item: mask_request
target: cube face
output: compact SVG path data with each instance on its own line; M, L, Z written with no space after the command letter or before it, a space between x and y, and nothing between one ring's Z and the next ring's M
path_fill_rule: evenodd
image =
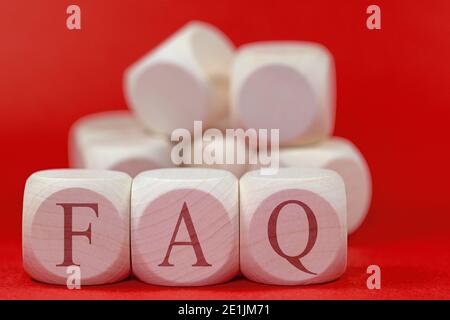
M299 136L305 135L313 123L318 111L315 107L315 95L308 81L301 74L287 66L269 65L261 67L250 74L240 88L236 104L242 124L245 128L270 129L280 129L280 142L282 145L292 141L297 141ZM262 94L263 88L270 88L269 91ZM276 83L283 83L278 87L272 85ZM278 116L274 117L274 110L277 110Z
M23 223L23 258L25 270L35 279L43 282L57 284L66 284L68 277L67 271L70 266L79 266L81 285L89 285L109 283L121 280L127 277L130 272L129 249L129 200L131 185L131 178L121 173L112 173L113 178L106 173L102 175L106 182L96 179L81 180L88 170L76 176L69 170L50 170L36 173L29 178L25 189ZM111 198L114 193L122 199ZM83 171L74 170L79 173Z
M233 115L244 128L268 129L280 129L280 145L285 146L302 144L315 142L325 138L332 133L334 126L335 100L335 79L333 58L326 49L316 43L298 42L264 42L246 45L237 52L233 68L231 82L231 103Z
M326 282L338 278L346 269L346 250L345 191L342 181L336 173L326 170L308 170L306 176L299 170L279 169L282 171L278 179L261 177L257 172L250 172L242 178L240 195L241 205L241 239L240 254L241 271L248 278L261 283L284 285L296 285ZM311 186L311 178L330 183L331 188L320 190Z
M208 89L203 81L199 79L189 69L174 63L160 62L157 60L150 63L139 64L133 67L127 72L125 80L128 104L133 108L137 116L146 127L152 131L164 134L169 135L177 128L185 128L189 130L192 126L194 120L206 120L208 116L209 96Z
M173 169L169 176L175 177L177 172L185 173L183 177L172 181L164 177L165 170L157 170L139 175L135 180L133 187L131 230L131 244L133 272L142 281L152 284L172 286L194 286L215 284L230 280L237 274L239 268L238 193L237 179L229 173L221 170L203 169Z

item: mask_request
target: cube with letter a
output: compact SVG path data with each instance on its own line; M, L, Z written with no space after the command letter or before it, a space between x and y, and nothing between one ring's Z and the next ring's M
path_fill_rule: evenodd
M226 170L191 168L174 168L148 171L140 174L134 179L132 191L131 235L132 268L135 275L141 280L150 284L173 286L196 286L216 284L230 280L237 275L239 267L238 183L237 178Z
M79 285L95 285L115 282L128 277L130 273L129 242L129 222L131 177L122 172L69 169L40 171L33 174L27 179L24 195L23 220L23 261L25 270L33 278L45 283L69 285L70 276L76 271Z
M344 182L340 176L333 171L324 169L309 169L285 168L272 175L262 175L259 170L249 172L240 179L240 260L241 272L249 279L261 283L281 285L303 285L330 281L339 277L346 269L347 240L346 217L346 198Z

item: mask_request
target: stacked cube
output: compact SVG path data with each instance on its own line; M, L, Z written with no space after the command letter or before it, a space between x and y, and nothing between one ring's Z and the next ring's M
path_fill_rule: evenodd
M240 272L249 279L263 283L293 285L325 282L339 277L346 268L347 234L356 230L364 220L371 200L371 180L367 164L358 149L345 138L332 137L335 116L335 78L333 57L322 45L305 42L264 42L246 45L236 50L229 39L213 26L198 22L191 22L129 68L125 74L125 93L132 112L124 111L109 112L81 118L73 127L70 134L70 166L81 169L41 171L30 176L25 191L23 225L24 267L33 278L50 283L65 283L65 267L78 264L84 271L83 284L97 284L117 281L129 276L132 263L134 275L147 283L165 285L208 285L230 280ZM170 138L174 131L182 129L193 134L193 121L202 121L203 129L216 128L268 129L279 129L279 141L268 141L280 145L279 159L281 168L274 175L264 175L252 164L183 164L181 169L171 160L172 146ZM235 147L258 155L258 150L244 143ZM131 247L131 261L126 257Z

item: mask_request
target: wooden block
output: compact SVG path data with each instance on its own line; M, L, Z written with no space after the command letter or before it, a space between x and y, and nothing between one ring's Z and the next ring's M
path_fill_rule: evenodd
M231 83L231 103L233 117L237 119L244 128L267 129L280 129L280 146L296 145L314 142L327 137L332 133L334 126L335 102L335 79L333 58L326 48L318 44L306 42L262 42L243 46L236 54L232 70Z
M228 87L229 69L233 55L234 48L230 40L216 28L208 24L199 22L190 22L182 28L171 37L131 66L125 73L124 79L126 97L129 105L149 130L166 134L171 134L174 129L181 128L192 130L194 120L202 120L204 127L210 127L225 114L228 103Z
M26 272L36 280L53 284L67 284L67 272L67 267L79 265L82 285L95 285L115 282L130 276L130 246L129 239L130 195L132 179L122 172L67 169L41 171L32 174L27 180L24 195L23 220L23 261Z
M139 134L143 132L141 125L136 120L134 116L128 111L111 111L98 113L85 116L76 121L71 128L69 135L69 162L71 167L78 168L84 168L84 160L80 150L87 144L99 141L112 140L118 137L130 135Z
M331 169L339 173L345 182L347 194L347 225L349 234L357 230L364 220L370 206L372 191L371 177L369 168L363 156L356 147L349 141L343 138L335 137L332 139L299 148L286 148L280 150L280 167L307 167Z
M239 127L237 123L236 119L232 118L232 116L231 115L227 115L225 116L214 123L214 128L215 128L224 132L228 129L238 129Z
M250 150L247 144L239 139L232 138L224 136L223 139L214 139L205 141L205 140L201 138L194 142L194 145L201 143L202 147L203 161L201 164L194 164L194 157L192 157L191 164L187 165L189 167L205 168L220 169L225 170L230 172L239 178L248 171L251 169L249 162L250 153L256 153L256 151Z
M171 286L196 286L216 284L227 281L236 276L239 268L238 181L231 173L222 170L189 168L174 168L149 171L142 173L135 178L132 191L131 238L132 265L133 273L142 281L152 284Z
M268 284L285 285L303 285L330 281L339 277L346 269L347 240L345 187L342 179L335 171L320 169L281 168L276 175L261 175L258 170L249 172L240 179L240 265L242 274L250 280Z
M144 171L155 169L171 167L174 166L170 159L171 145L167 139L159 136L143 136L139 135L137 136L119 137L114 140L95 142L86 146L82 151L85 161L85 168L92 169L105 169L121 171L126 173L133 177Z
M81 119L75 123L71 131L70 138L70 157L72 166L89 169L105 169L121 171L126 173L133 177L139 173L147 170L174 166L170 158L171 146L170 141L165 137L154 134L148 134L140 125L129 112L109 112L92 115Z

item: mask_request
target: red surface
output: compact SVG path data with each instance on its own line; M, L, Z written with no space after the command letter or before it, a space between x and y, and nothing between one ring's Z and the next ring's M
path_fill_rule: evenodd
M5 259L0 266L1 281L0 286L0 297L6 299L195 299L340 299L448 299L450 284L448 273L450 266L449 240L440 238L412 240L361 245L350 244L347 272L339 279L326 284L296 287L262 285L240 278L224 284L214 286L183 288L176 288L147 285L135 279L127 280L116 284L101 286L84 286L79 290L70 290L62 286L48 285L31 280L21 267L20 246L17 244L5 246L3 255ZM368 290L366 286L366 267L372 264L380 264L382 275L382 286L380 290Z
M401 1L375 1L382 8L382 31L369 31L365 26L365 9L372 1L255 1L174 1L63 0L12 1L0 0L0 134L2 147L0 192L2 203L0 234L0 298L340 298L450 298L449 244L450 206L448 191L450 154L448 150L448 125L450 113L450 40L450 2L433 0L425 2ZM372 207L365 223L349 241L349 270L340 280L324 285L295 288L264 286L241 280L215 287L183 289L146 286L134 280L103 287L84 288L77 292L32 282L21 269L20 245L22 193L26 176L39 169L67 166L67 135L70 125L83 114L125 107L122 91L122 75L124 68L187 21L195 18L211 22L225 31L237 45L252 41L270 39L299 39L323 42L336 58L338 94L336 134L354 140L366 157L373 174L374 192ZM65 8L72 3L80 4L82 11L82 31L68 31L65 26ZM382 290L374 292L365 287L365 268L371 264L379 264L382 270Z

